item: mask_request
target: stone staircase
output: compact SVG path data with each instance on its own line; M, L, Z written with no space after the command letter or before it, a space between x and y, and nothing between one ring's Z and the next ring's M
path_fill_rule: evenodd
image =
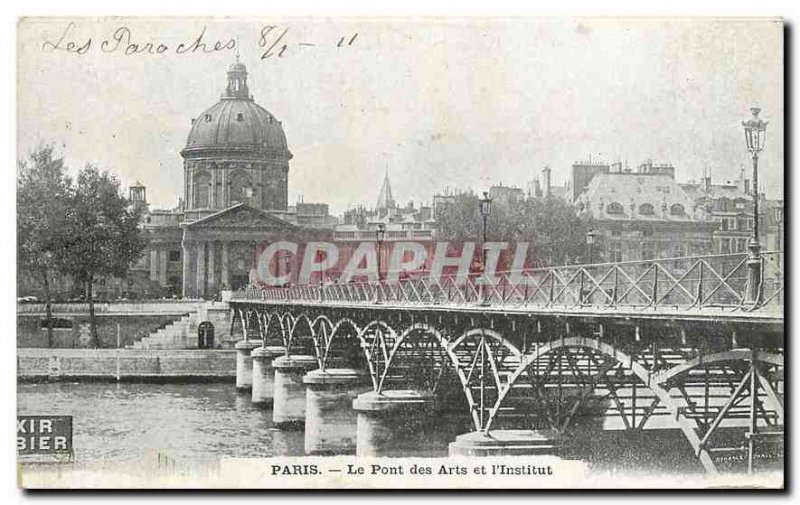
M170 323L154 332L150 335L139 340L128 346L129 349L144 350L167 349L184 349L197 347L197 340L196 335L192 338L190 329L196 329L200 321L200 316L198 312L193 312L183 316L179 319Z

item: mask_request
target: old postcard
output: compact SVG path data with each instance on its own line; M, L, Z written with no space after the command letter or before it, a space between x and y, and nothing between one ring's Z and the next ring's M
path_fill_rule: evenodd
M25 488L404 488L783 488L784 484L784 25L775 18L63 18L20 18L17 36L17 456L19 485Z

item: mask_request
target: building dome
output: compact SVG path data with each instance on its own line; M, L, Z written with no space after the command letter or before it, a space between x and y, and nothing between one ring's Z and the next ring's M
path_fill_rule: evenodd
M224 98L195 118L188 136L184 154L189 155L196 151L204 151L208 149L225 149L284 152L288 155L288 148L285 134L281 124L273 115L250 99L236 99Z
M291 160L291 154L288 149L286 137L281 124L272 114L255 102L248 88L246 66L238 60L229 66L227 73L228 83L220 101L204 111L193 120L185 148L181 153L184 158L205 157L212 151L228 150L236 152L265 152Z

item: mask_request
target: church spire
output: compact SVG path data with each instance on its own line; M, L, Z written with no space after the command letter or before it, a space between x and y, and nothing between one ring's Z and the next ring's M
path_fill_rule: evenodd
M378 210L392 208L396 207L393 197L389 177L388 170L388 166L387 166L384 179L380 190L377 202L376 209Z

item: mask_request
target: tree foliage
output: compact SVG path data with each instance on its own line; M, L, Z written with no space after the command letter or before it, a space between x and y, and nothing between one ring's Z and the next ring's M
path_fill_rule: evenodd
M120 184L114 176L89 164L78 174L70 203L66 226L67 239L59 259L62 270L72 275L75 280L86 285L86 296L90 309L90 321L92 341L97 346L97 335L94 317L93 286L95 279L103 276L124 277L132 263L140 257L146 246L146 239L138 225L141 217L141 209L132 205L120 192Z
M17 211L17 247L18 271L40 279L44 286L48 325L48 344L52 345L52 329L50 279L53 274L70 275L75 282L85 287L90 314L90 326L93 346L98 344L94 310L93 283L101 277L126 277L129 268L142 254L146 245L146 239L140 228L141 208L132 205L120 192L120 185L114 176L88 164L73 181L67 176L64 162L50 146L37 149L28 159L18 162Z
M63 253L68 209L72 193L71 180L66 176L63 158L57 155L52 146L45 146L33 152L27 160L18 161L17 186L17 266L19 274L26 273L41 280L44 288L47 319L47 338L49 347L53 345L53 332L51 312L51 276L59 272L57 260Z
M548 266L587 261L586 234L591 227L591 222L586 218L578 217L573 207L566 201L553 197L514 200L496 199L492 202L491 213L488 222L488 241L529 241L534 249L536 266ZM479 196L473 193L462 193L454 197L453 201L436 207L437 237L442 240L474 240L480 238L482 231L482 218L479 213Z

